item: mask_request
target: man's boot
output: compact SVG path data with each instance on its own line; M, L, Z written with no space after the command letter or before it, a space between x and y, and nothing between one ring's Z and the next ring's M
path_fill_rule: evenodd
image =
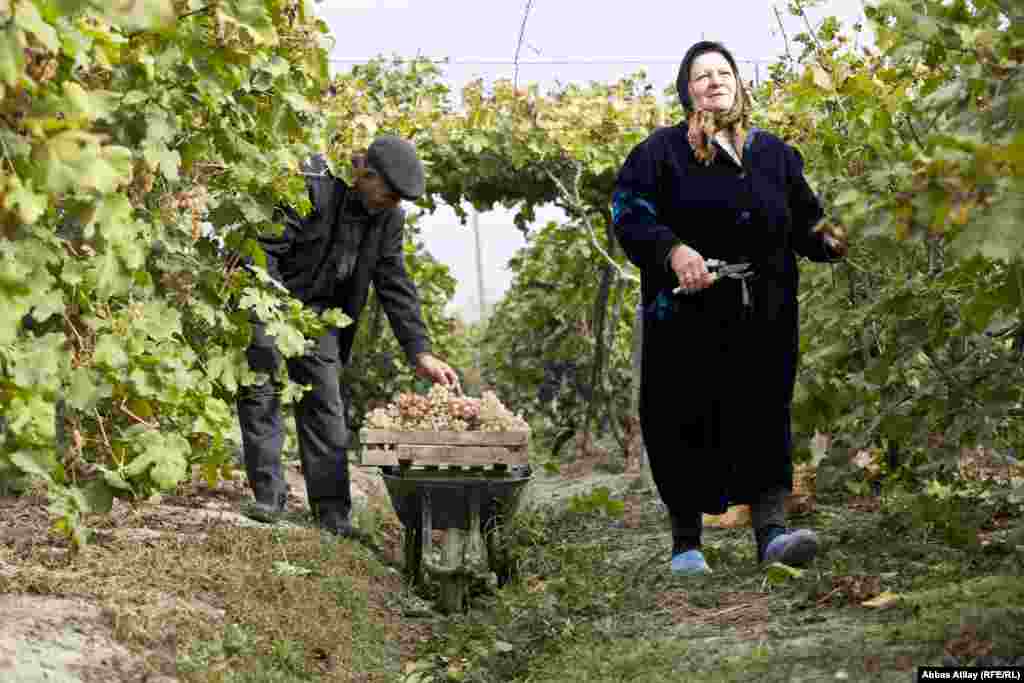
M322 499L312 503L313 513L321 529L340 537L349 538L354 537L356 533L351 521L351 512L349 507L343 504L340 500L332 499Z
M254 500L243 504L241 512L251 519L269 524L273 524L279 521L285 509L288 492L287 485L285 490L276 495L268 495L260 493L254 493Z

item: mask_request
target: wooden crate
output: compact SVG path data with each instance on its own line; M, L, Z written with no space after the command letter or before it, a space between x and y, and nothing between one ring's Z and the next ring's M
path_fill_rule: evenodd
M528 465L528 432L467 432L445 431L414 431L363 429L360 433L361 464L365 466L445 466L468 467L497 466L502 467Z
M813 511L815 504L816 480L816 469L810 465L794 465L793 490L786 498L785 505L787 514L807 513ZM703 522L705 526L720 528L728 528L749 527L752 521L749 505L737 505L731 507L724 513L720 515L703 514Z

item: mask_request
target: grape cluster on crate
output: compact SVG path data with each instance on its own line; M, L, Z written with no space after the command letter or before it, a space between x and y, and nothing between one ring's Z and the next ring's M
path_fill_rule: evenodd
M377 408L367 413L366 424L371 429L445 431L521 432L530 431L526 420L506 408L493 391L484 391L481 398L456 396L449 388L435 383L426 395L411 393L401 393L396 401L383 408Z

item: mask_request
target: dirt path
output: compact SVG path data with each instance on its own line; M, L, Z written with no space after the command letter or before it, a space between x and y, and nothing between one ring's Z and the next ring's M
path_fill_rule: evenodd
M279 683L347 680L480 683L528 678L539 683L585 681L670 681L689 674L708 681L907 681L921 663L938 663L952 651L963 663L987 656L1024 656L1006 643L1024 643L1024 551L1006 536L1017 517L986 521L983 549L952 546L934 530L924 535L898 526L900 518L858 501L823 506L796 521L820 531L823 551L814 566L801 575L771 577L755 565L749 529L706 529L705 552L716 573L706 579L680 579L669 574L665 510L636 477L582 469L573 476L536 474L518 516L520 581L497 594L479 594L465 617L443 617L405 587L399 574L401 529L377 471L352 468L356 520L373 533L381 549L373 553L354 541L327 542L310 527L301 475L293 466L287 521L273 527L253 522L237 512L248 494L242 482L225 482L212 489L199 482L159 501L132 506L118 503L110 516L94 519L93 543L76 557L51 533L44 500L0 498L0 680L29 683L268 681ZM570 500L602 488L621 505L621 515L599 510L567 514ZM887 592L901 596L884 610L862 604Z
M0 498L0 660L0 680L21 683L105 683L111 681L159 683L196 679L178 671L180 662L197 643L184 634L194 627L215 640L238 615L231 613L229 591L212 580L219 572L228 583L231 573L249 571L242 558L209 557L227 537L238 539L239 543L291 534L312 538L303 478L295 465L286 471L290 487L287 519L272 529L238 513L248 493L242 481L222 482L212 489L199 480L157 501L130 506L117 501L110 515L89 520L95 529L89 547L73 557L66 542L50 533L45 500L32 497ZM373 524L378 538L387 548L396 548L399 525L391 510L380 478L371 471L352 468L352 492L358 520ZM364 551L353 568L359 573L376 572L385 579L385 587L358 609L366 608L367 618L385 626L397 624L398 611L387 605L386 596L401 584L397 576ZM289 544L277 542L283 557L270 565L280 576L313 574L313 562L302 564L288 557ZM180 564L209 564L211 576L205 580ZM397 662L381 663L380 669L397 669Z
M933 518L927 527L914 527L912 509L879 509L878 501L838 500L791 518L792 523L818 530L822 549L813 565L800 572L758 567L750 528L705 528L704 551L715 574L700 578L675 577L668 570L670 537L664 510L653 496L637 494L629 477L622 477L613 494L623 505L623 514L557 512L522 516L521 582L492 599L481 598L478 611L439 627L436 640L419 648L418 667L407 674L408 683L437 683L455 678L469 682L528 679L533 683L580 683L598 681L757 681L766 683L840 681L900 683L916 680L917 666L946 664L979 665L1011 661L1024 666L1024 549L1007 530L1023 521L1019 508L1012 518L999 513L972 526L957 513ZM538 490L553 489L558 500L610 482L596 475L580 481L540 480ZM968 531L979 541L963 542Z
M271 528L239 514L240 505L249 495L242 481L222 482L211 489L198 478L175 494L134 506L117 502L110 516L93 519L94 531L91 543L79 557L72 557L66 543L48 532L49 521L44 500L30 497L0 499L0 615L0 680L27 683L95 683L111 681L165 683L196 678L178 670L190 646L175 628L163 628L161 623L202 625L214 639L232 617L217 586L197 587L187 577L158 586L142 564L154 553L205 552L233 529L244 529L265 536ZM350 468L355 521L372 529L382 549L379 559L365 558L368 563L386 562L375 571L386 573L390 593L366 608L379 623L400 624L404 614L430 614L430 604L403 592L394 567L401 564L400 545L401 529L377 469ZM570 497L604 485L618 492L629 482L619 476L598 474L571 479L539 477L530 488L529 505L564 504ZM285 469L290 488L286 519L274 527L273 534L307 532L310 525L304 480L294 464ZM420 621L401 625L405 650L412 648L430 630ZM289 572L288 560L280 560L276 571ZM116 563L122 563L123 577L118 578ZM381 667L397 669L398 661ZM301 574L303 567L296 566L290 570ZM393 651L396 660L405 655Z

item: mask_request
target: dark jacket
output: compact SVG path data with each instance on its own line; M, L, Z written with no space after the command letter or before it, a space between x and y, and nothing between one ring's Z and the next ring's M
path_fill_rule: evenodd
M431 350L428 332L422 316L418 293L405 268L403 241L405 214L401 207L370 214L364 207L356 191L331 174L322 159L313 159L304 167L312 210L303 218L289 206L281 209L284 232L279 238L263 237L260 243L267 256L267 271L286 287L293 296L318 312L331 308L341 308L355 322L341 330L339 344L342 363L349 359L360 315L368 298L369 287L372 282L393 330L411 365L415 365L415 355ZM338 281L338 270L345 248L358 250L353 272L343 281ZM343 230L359 230L363 236L347 246Z
M792 486L790 407L793 394L798 352L798 254L817 261L831 260L820 234L812 231L824 212L804 177L802 160L797 151L766 131L751 131L742 152L743 169L721 148L710 167L699 164L690 148L685 123L657 131L632 151L619 173L613 203L615 232L629 259L641 269L644 322L641 398L641 424L655 479L664 498L666 490L708 513L722 513L729 504L752 502L763 492ZM671 294L679 280L666 264L670 249L681 241L696 249L706 259L752 264L755 277L748 282L752 306L744 306L740 281L725 279L694 295Z

